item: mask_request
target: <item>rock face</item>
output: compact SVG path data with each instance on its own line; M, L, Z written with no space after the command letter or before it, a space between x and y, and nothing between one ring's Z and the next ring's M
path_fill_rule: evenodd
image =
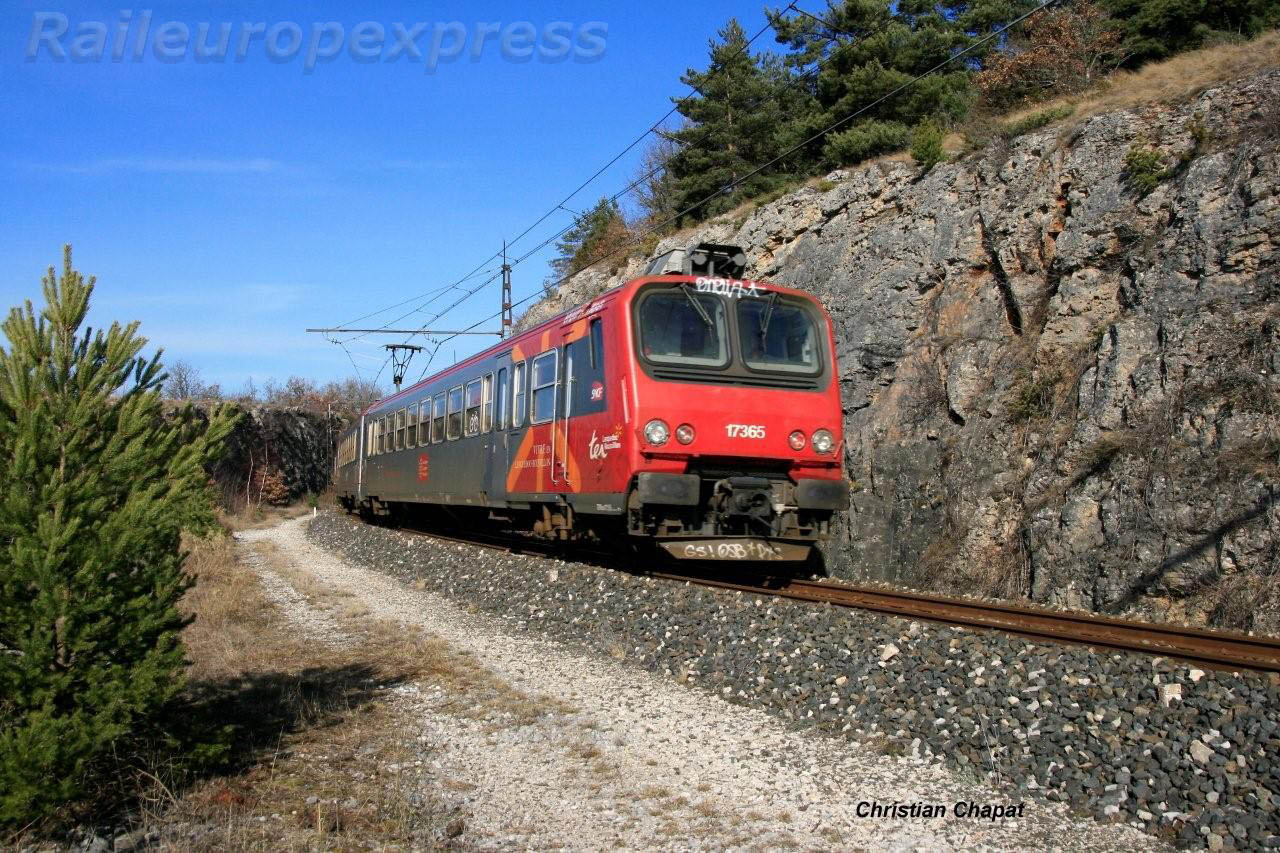
M247 407L235 406L242 416L237 426L227 440L226 450L211 472L222 493L222 502L229 508L243 508L246 498L251 502L285 502L297 499L308 493L319 494L329 487L332 479L335 449L335 438L344 426L340 420L300 409L261 406Z
M1280 631L1280 271L1280 71L1206 92L1192 103L1110 113L1019 137L922 174L912 165L891 162L842 171L733 221L721 219L664 242L659 249L705 241L742 245L750 257L749 276L809 290L824 301L836 325L853 505L827 558L835 575L1036 600L1057 605L1116 612L1129 610L1260 630ZM609 274L589 270L521 318L526 326L638 273L642 260ZM1151 143L1170 171L1146 197L1127 187L1125 159L1132 145Z

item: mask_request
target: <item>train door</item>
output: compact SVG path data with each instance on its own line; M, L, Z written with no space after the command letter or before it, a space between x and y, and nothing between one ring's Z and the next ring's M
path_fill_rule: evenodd
M552 481L555 485L555 490L561 492L571 492L573 485L570 481L569 459L571 435L571 419L574 413L575 357L575 347L571 344L562 345L560 361L562 370L559 380L560 396L559 429L556 420L552 421Z
M590 494L601 491L606 461L619 446L621 429L609 419L605 382L605 347L603 319L598 317L591 319L586 334L564 347L564 361L563 446L558 448L559 471L570 480L573 492Z
M511 373L510 362L505 359L499 359L500 366L495 374L493 393L493 429L486 452L486 492L491 504L505 502L507 495L507 475L509 470L511 454Z
M525 433L529 428L529 382L530 360L522 359L512 363L510 380L511 384L509 418L505 431L506 455L504 477L511 477L514 473L514 467L521 462L518 458ZM509 497L510 491L505 490Z

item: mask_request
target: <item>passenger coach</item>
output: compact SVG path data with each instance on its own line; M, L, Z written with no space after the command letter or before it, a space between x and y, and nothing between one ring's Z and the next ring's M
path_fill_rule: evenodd
M635 537L652 540L677 558L723 560L803 560L829 534L832 514L849 506L842 470L842 423L831 322L824 308L808 294L777 285L739 279L746 258L734 247L704 245L661 255L637 278L370 407L339 445L336 480L340 504L365 516L401 517L413 512L443 512L558 539Z

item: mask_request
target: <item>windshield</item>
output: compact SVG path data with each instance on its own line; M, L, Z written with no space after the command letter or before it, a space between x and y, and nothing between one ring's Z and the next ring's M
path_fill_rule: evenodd
M652 362L719 367L727 365L728 359L725 313L723 300L711 295L694 293L692 287L648 293L639 306L639 332L642 354Z
M738 324L742 356L748 367L759 370L817 373L821 367L818 351L818 330L810 314L798 304L779 301L776 293L767 298L743 299L738 301Z

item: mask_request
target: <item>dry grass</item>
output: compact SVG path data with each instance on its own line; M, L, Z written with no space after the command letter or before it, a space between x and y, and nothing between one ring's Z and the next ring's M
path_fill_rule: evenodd
M1154 103L1176 103L1185 101L1212 87L1280 67L1280 32L1270 31L1249 42L1218 45L1184 53L1164 61L1150 64L1136 71L1121 71L1110 76L1099 90L1084 95L1045 102L1005 115L1005 122L1013 123L1030 115L1066 105L1075 106L1076 110L1070 121L1076 122L1106 112Z
M219 522L227 529L236 531L262 529L272 527L284 521L313 513L312 509L303 501L283 507L266 505L240 509L231 513L225 510L219 510Z
M184 603L195 618L185 635L192 662L190 690L193 714L214 724L234 726L233 751L219 771L193 781L170 777L165 768L155 769L156 782L141 815L143 826L160 832L163 843L191 849L327 848L357 846L374 837L381 844L420 846L431 841L451 817L412 774L388 775L388 765L419 762L422 746L404 735L402 713L385 699L385 689L407 682L438 679L451 682L472 677L440 641L376 625L348 648L334 648L302 638L263 594L253 570L237 559L234 544L225 536L192 544L189 566L198 582ZM200 828L187 836L181 825Z
M443 806L447 793L468 790L470 783L428 778L421 768L433 748L413 735L412 720L389 689L409 682L441 690L447 699L434 710L486 721L492 730L528 724L546 713L566 710L515 690L439 640L398 624L372 620L350 596L326 587L266 542L253 547L268 568L293 585L309 606L327 612L349 642L323 643L298 631L264 593L254 569L240 560L230 536L188 542L188 567L198 580L183 606L195 619L184 635L191 659L187 715L194 730L210 732L229 726L230 752L216 765L193 776L182 762L150 767L142 776L147 782L131 823L158 834L158 846L185 849L344 849L369 846L418 848L456 845L462 819ZM256 525L302 514L297 510L269 511L247 523Z

